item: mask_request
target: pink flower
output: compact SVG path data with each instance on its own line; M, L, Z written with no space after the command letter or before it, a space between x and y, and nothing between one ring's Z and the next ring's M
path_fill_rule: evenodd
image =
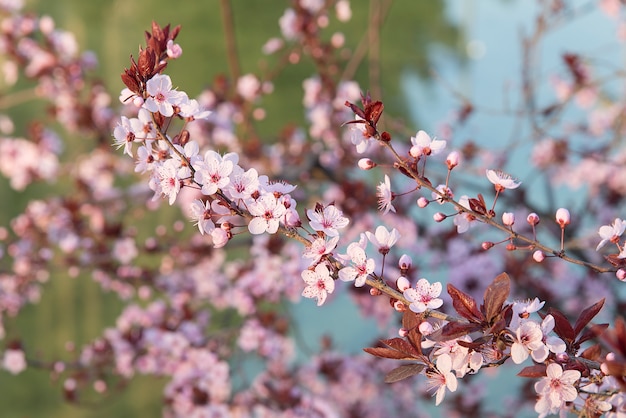
M516 340L511 347L511 357L514 363L519 364L526 360L531 352L533 360L537 362L542 362L548 357L548 350L543 341L543 333L539 324L533 321L524 321L515 331Z
M20 373L25 370L27 365L24 352L19 349L7 349L4 354L2 364L3 368L11 373L11 374L16 375Z
M457 227L457 233L463 233L469 230L469 229L476 221L476 217L470 213L464 212L459 212L454 218L453 222ZM470 209L469 198L465 195L459 199L459 204L465 208Z
M604 225L600 227L598 233L602 239L596 248L596 252L603 247L609 242L617 244L621 236L626 228L626 222L620 219L621 218L616 218L612 225Z
M568 402L574 401L579 394L573 385L581 377L581 373L576 370L569 370L563 371L562 366L556 363L552 363L547 366L546 377L535 383L535 390L539 396L539 398L535 406L535 410L541 416L556 413Z
M247 200L251 198L252 193L259 190L260 183L258 173L256 169L252 168L246 171L236 164L230 176L230 182L224 190L225 194L232 199L237 200Z
M409 300L410 304L409 307L413 312L420 313L424 312L429 309L437 309L443 305L443 300L437 297L441 294L442 286L440 282L436 282L431 285L426 279L421 278L416 284L415 288L406 289L403 293L404 297Z
M425 155L425 156L438 154L444 150L446 145L446 141L442 140L433 140L425 131L421 130L414 137L410 137L412 145L410 151L410 155L415 158Z
M159 112L166 117L171 117L174 113L173 106L182 104L187 98L186 94L172 89L172 83L170 77L166 75L158 74L146 82L147 93L151 96L146 99L143 107L153 113Z
M517 188L521 184L518 180L503 172L499 170L487 170L486 173L487 177L491 183L493 183L497 191L502 191L505 189L513 189Z
M161 194L169 197L169 204L172 205L175 201L180 189L180 180L178 176L178 170L179 168L177 162L172 159L170 159L157 166L149 183L150 188L155 191L155 195L154 199L158 198Z
M248 205L249 211L254 217L247 226L251 234L261 234L265 232L272 234L276 233L278 229L280 220L285 214L287 210L283 204L272 194L266 194Z
M377 247L379 252L384 255L385 255L389 252L391 247L397 242L400 237L399 233L394 227L390 232L383 226L379 226L376 230L375 235L368 231L364 233L373 245Z
M510 324L510 329L515 329L519 327L521 321L525 320L529 318L530 314L538 311L544 306L545 302L541 301L537 298L532 299L534 300L516 301L514 302L512 308L513 315Z
M206 195L211 195L216 193L216 191L225 187L231 182L229 177L238 161L238 155L233 153L226 154L222 157L216 152L212 150L208 150L205 154L204 159L191 163L195 170L194 180L198 183L202 185L202 193Z
M445 394L446 388L452 392L456 391L458 383L456 377L452 371L452 361L450 355L446 354L441 354L436 361L436 369L433 371L427 372L429 390L434 390L434 395L436 398L436 405L440 404L444 398Z
M342 211L338 209L333 205L329 205L323 208L316 208L316 210L306 210L307 215L310 220L310 226L316 231L323 231L326 235L334 237L339 235L338 229L346 227L349 223L349 219L343 216Z
M331 253L336 246L339 239L339 237L337 236L332 238L328 241L324 238L320 237L316 238L309 246L305 248L303 255L304 259L305 258L311 259L311 265L312 265L320 261L323 256Z
M326 265L322 263L316 266L314 271L306 270L302 272L302 277L307 285L302 293L303 296L309 298L317 298L317 306L321 306L325 302L327 295L332 293L334 290L335 284Z
M212 213L211 210L211 202L207 200L204 202L198 199L196 199L191 203L190 207L191 217L195 222L201 234L210 233L215 229L215 225L211 218Z
M383 212L383 215L388 213L390 210L395 213L397 211L391 203L394 198L390 185L390 180L388 175L385 175L385 180L377 186L378 209Z
M135 140L135 134L132 128L130 121L126 116L121 116L121 121L115 128L113 133L115 140L114 146L118 149L124 146L124 154L126 154L133 158L132 148L132 144Z
M347 254L341 257L351 261L352 265L342 268L339 272L339 278L343 281L351 281L355 280L355 287L362 287L365 283L367 276L373 272L375 268L375 261L372 259L368 259L364 250L360 243L351 243L347 249Z

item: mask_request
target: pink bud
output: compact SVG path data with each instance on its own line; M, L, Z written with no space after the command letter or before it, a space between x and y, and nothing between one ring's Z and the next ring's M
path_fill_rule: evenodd
M626 270L619 268L616 273L616 277L621 281L626 281Z
M540 218L539 217L535 212L531 213L527 216L527 222L531 225L535 226L540 222Z
M375 162L368 158L363 158L358 161L358 167L363 170L369 170L377 166Z
M559 208L556 213L556 220L559 225L563 228L570 223L570 214L568 210L564 208Z
M411 257L406 254L402 254L400 258L398 263L401 270L406 270L410 269L412 265L412 261Z
M408 336L408 330L404 328L400 328L398 331L398 335L401 337L406 337L407 334Z
M378 296L382 295L382 291L381 291L378 289L374 288L370 288L370 295L373 296Z
M451 170L459 164L460 159L460 155L458 151L453 151L448 154L446 161L449 170Z
M428 322L423 322L419 324L418 328L419 332L423 335L427 335L431 334L434 330L433 325Z
M409 280L404 276L399 276L396 282L396 286L399 291L402 292L411 287L411 284Z
M417 203L418 207L423 208L425 208L429 203L428 199L422 196L423 197L418 198Z
M545 256L543 252L539 250L536 250L533 254L533 258L536 262L540 263L545 260Z
M508 243L506 246L506 250L509 251L513 251L517 249L517 247L516 245L512 243Z
M514 213L506 212L502 214L502 218L503 224L507 226L511 226L513 225L515 221L515 217Z
M564 353L558 353L556 354L556 358L557 362L562 363L566 363L569 361L570 357L567 353L563 352Z
M492 242L486 241L482 243L481 246L483 250L488 250L494 246L495 244Z
M399 301L395 301L394 304L394 309L399 312L403 312L406 311L406 306L403 302Z
M437 222L441 222L446 219L446 215L440 212L438 212L433 215L433 219Z

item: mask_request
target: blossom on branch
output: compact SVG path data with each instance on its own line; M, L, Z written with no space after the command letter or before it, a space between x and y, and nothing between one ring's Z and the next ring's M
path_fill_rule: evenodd
M520 186L522 183L508 174L500 170L495 170L487 169L486 172L487 177L490 182L493 183L497 191L502 191L505 189L514 189Z
M383 212L383 215L388 213L389 211L396 212L395 208L391 203L394 198L394 194L391 190L389 175L385 175L385 180L377 186L378 206L379 210Z
M421 130L415 136L410 138L412 146L409 152L412 157L417 158L421 157L422 155L426 156L439 154L445 149L446 145L446 140L433 140L425 131Z
M157 74L146 82L146 88L149 95L144 104L144 108L154 113L158 112L168 118L174 114L174 107L182 104L188 99L186 94L172 89L172 83L169 76L161 74Z
M250 214L254 216L254 217L247 226L251 234L261 234L265 232L272 234L276 233L278 229L280 220L285 214L287 210L280 200L272 194L266 194L248 205Z
M547 376L539 381L535 385L535 390L539 396L539 398L535 406L535 411L540 414L540 417L544 417L549 414L557 413L564 406L566 402L574 401L579 394L573 385L582 376L579 370L568 370L564 371L560 364L552 363L548 365L546 370Z
M343 212L334 205L331 204L325 207L318 205L316 206L315 210L307 210L306 213L310 221L310 226L316 231L320 231L329 236L335 237L339 235L338 229L346 227L349 223L349 219L343 216Z
M621 236L624 232L626 228L626 221L616 217L612 225L604 225L599 228L598 233L602 239L596 248L596 252L610 242L613 243L618 244Z
M307 285L301 294L305 297L310 298L317 298L317 306L321 306L325 302L327 295L333 293L335 285L334 281L325 263L320 263L315 267L314 271L310 270L306 270L302 272L302 278Z
M414 288L408 288L403 293L404 297L408 299L410 303L409 307L412 312L421 313L429 309L437 309L443 305L443 300L439 298L442 290L442 285L439 281L432 284L425 278L421 278L416 284Z
M367 258L364 248L361 245L361 243L354 242L349 245L347 249L347 254L343 255L342 258L350 261L352 265L342 268L339 272L339 278L343 281L355 281L355 287L362 287L365 283L367 276L373 272L375 268L375 262L372 258Z

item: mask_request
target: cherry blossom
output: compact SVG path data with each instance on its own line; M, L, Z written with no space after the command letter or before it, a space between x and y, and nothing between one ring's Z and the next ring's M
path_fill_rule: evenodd
M578 394L577 390L573 385L582 376L579 370L568 370L564 371L560 364L552 363L547 366L546 377L535 383L535 390L539 396L539 398L535 406L535 411L540 414L539 417L544 417L549 414L557 413L563 407L565 403L573 401L577 398Z
M14 375L18 374L25 370L27 366L27 364L24 351L20 349L7 349L4 353L2 361L2 367L9 372Z
M310 298L317 298L317 306L321 306L325 302L327 295L333 293L335 284L326 264L320 263L315 267L314 271L306 270L302 272L302 277L307 285L301 294L305 297Z
M302 255L304 258L311 259L311 265L318 263L323 256L332 253L337 244L339 240L339 236L336 236L327 241L324 237L319 237L312 241L310 245L306 247Z
M213 150L209 150L204 154L204 159L191 163L195 170L194 179L196 182L202 185L202 193L206 195L214 195L218 190L227 186L231 182L229 177L238 161L238 154L229 153L222 156Z
M149 111L154 113L158 112L167 117L174 115L174 110L173 105L177 106L185 102L187 98L186 94L172 89L172 83L169 76L162 74L157 74L146 83L146 89L150 97L147 98L143 106Z
M390 231L383 226L378 226L376 230L374 235L370 231L366 231L365 233L367 237L372 244L377 247L379 252L384 255L385 255L389 252L391 247L393 247L400 237L400 233L394 228Z
M395 213L396 211L395 207L391 203L394 198L393 192L391 190L389 175L385 175L384 182L380 183L377 187L378 206L379 210L383 212L383 216L384 215L391 211Z
M230 175L230 181L226 187L224 187L224 193L230 198L234 200L241 200L245 201L251 198L252 193L259 190L260 185L258 172L253 168L246 171L237 164Z
M323 232L327 235L333 237L339 235L338 229L346 227L349 223L349 219L343 216L343 212L334 205L329 205L322 208L316 208L316 210L307 210L306 213L310 221L310 225L314 230Z
M178 172L179 167L174 160L170 159L161 164L153 171L153 175L149 184L151 189L155 191L154 199L157 199L161 195L169 197L169 204L172 205L176 199L181 187Z
M599 228L598 233L602 239L596 248L596 252L610 242L613 243L618 244L621 236L626 228L626 222L620 218L616 218L612 225L604 225Z
M409 307L413 312L420 313L424 312L429 309L437 309L443 305L443 300L437 297L441 294L442 286L440 282L436 282L432 284L425 278L419 279L414 288L406 289L403 293L404 297L408 299L410 303Z
M452 392L455 392L458 384L456 376L452 372L452 362L451 357L447 354L441 354L436 361L436 369L426 372L428 379L428 385L429 389L434 391L433 396L435 396L437 406L444 400L446 389Z
M470 213L461 211L454 217L453 222L457 229L457 233L463 233L469 231L470 227L474 225L476 221L476 217ZM459 204L469 210L470 208L468 195L462 195L459 200Z
M514 363L519 364L526 360L530 353L534 361L541 363L548 357L548 350L543 341L544 336L540 326L538 323L529 320L522 322L520 326L515 330L515 341L511 347L511 357Z
M425 131L421 130L415 136L410 138L412 145L410 151L410 155L415 158L418 158L423 155L426 156L439 154L445 149L446 145L446 140L433 140Z
M135 140L135 134L132 128L130 121L126 116L121 116L121 121L115 128L113 134L115 141L114 145L118 149L124 146L124 153L133 158L132 148L132 144Z
M195 222L201 234L210 233L215 229L215 225L211 218L211 202L207 200L204 202L200 200L196 199L191 203L190 207L191 217Z
M251 234L261 234L265 232L272 234L276 233L278 229L280 220L285 214L287 210L283 204L272 194L265 194L255 201L251 202L248 207L250 214L255 217L249 222L248 227Z
M495 170L488 169L486 172L487 177L490 182L493 183L497 191L502 191L505 189L514 189L520 186L521 182L500 170Z
M364 248L362 247L360 243L351 243L347 249L347 254L343 255L343 258L350 261L353 265L342 268L339 272L339 278L343 281L355 281L355 287L362 287L365 283L367 276L373 272L375 268L375 260L367 258Z

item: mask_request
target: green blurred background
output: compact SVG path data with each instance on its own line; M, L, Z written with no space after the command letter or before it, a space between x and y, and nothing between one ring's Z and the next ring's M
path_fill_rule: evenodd
M183 25L177 40L184 50L182 58L170 64L168 71L177 87L194 97L219 74L228 72L223 31L221 1L166 0L152 1L128 0L103 1L65 0L29 0L25 9L54 17L57 27L76 33L81 48L95 51L99 60L98 76L104 80L114 101L123 87L119 75L128 64L130 54L137 55L138 47L144 44L143 31L149 30L152 19L161 24ZM17 318L6 318L7 339L20 338L28 348L38 347L40 359L69 358L65 346L69 340L79 346L97 337L105 327L112 325L123 306L114 295L104 293L87 277L70 278L61 272L53 272L51 279L44 287L41 304L26 307ZM52 382L48 373L30 368L16 377L0 371L0 417L149 417L161 415L161 397L164 380L139 376L127 387L80 407L68 405L62 399L62 382ZM445 19L444 1L405 1L393 3L381 32L382 85L387 110L403 117L404 98L400 81L402 72L409 70L424 78L428 73L428 50L435 42L454 52L460 43L460 32ZM239 0L230 2L232 8L242 73L255 72L260 65L271 64L273 58L262 55L261 48L270 37L281 36L277 21L290 2L284 1ZM268 116L257 129L269 140L287 122L304 123L302 79L313 75L313 66L306 62L288 68L274 83L275 94L263 101ZM5 225L24 208L28 199L58 193L57 189L35 185L20 193L11 190L6 179L0 178L0 193L3 203L0 209L0 225ZM346 24L330 24L346 35L346 46L353 47L364 37L368 21L369 7L367 2L352 1L353 19ZM8 113L16 120L18 133L24 129L24 124L40 108L28 102ZM367 89L368 69L365 60L356 73L357 80ZM71 138L83 149L94 144L89 138Z

